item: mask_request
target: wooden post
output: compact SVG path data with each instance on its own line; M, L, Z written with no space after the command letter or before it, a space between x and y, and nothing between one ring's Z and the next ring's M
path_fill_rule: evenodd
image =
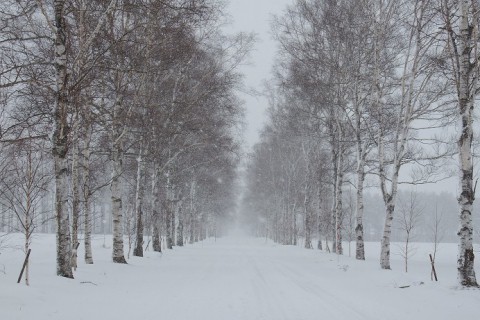
M29 256L31 252L31 249L29 249L25 258L22 269L21 268L21 272L18 279L17 283L20 283L22 277L25 269L28 262Z
M432 272L434 276L436 282L437 281L438 281L436 272L434 264L434 262L433 258L431 254L429 254L430 259L432 268Z

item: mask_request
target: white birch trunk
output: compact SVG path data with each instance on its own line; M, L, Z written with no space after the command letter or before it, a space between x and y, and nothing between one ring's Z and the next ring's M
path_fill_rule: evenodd
M172 186L172 199L173 199L170 203L169 208L170 206L170 215L171 213L170 222L170 229L171 243L172 249L176 242L176 231L175 233L176 228L177 210L176 212L177 204L175 197L175 194L173 190L174 186Z
M91 241L92 225L91 199L90 180L90 145L92 134L92 126L90 116L87 116L86 120L86 124L84 140L84 144L82 150L82 166L84 186L83 188L84 208L84 245L85 253L84 258L86 264L93 264L93 258Z
M474 268L473 236L472 213L473 204L475 196L475 191L473 185L473 165L472 152L473 130L473 115L475 96L475 90L477 89L478 65L478 59L476 56L476 49L478 38L478 30L475 19L478 9L476 5L470 5L471 2L467 0L460 0L460 28L459 47L460 57L458 94L459 98L458 106L461 119L461 133L458 141L458 145L460 168L460 194L458 198L458 202L460 207L460 227L458 232L459 240L459 247L457 265L458 275L458 279L461 285L466 286L478 286ZM469 19L473 20L470 26ZM472 63L472 57L476 60ZM471 10L474 13L472 18Z
M311 166L309 156L309 154L305 148L305 144L302 143L303 154L306 167L306 173L304 185L304 215L305 219L304 221L305 227L304 225L305 233L305 245L304 243L305 248L309 249L313 249L311 235L312 237L312 214L313 216L312 207L312 188L311 181L312 177Z
M298 233L297 223L296 206L296 204L294 204L292 211L293 222L292 231L292 239L290 243L291 243L296 246L297 244L297 240L298 236L297 231Z
M386 207L386 212L383 233L381 242L380 265L382 269L390 269L390 243L391 227L393 223L393 209L391 206L391 198L387 191L386 181L385 162L385 148L384 133L382 128L380 128L378 142L379 170L379 174L380 184L383 200Z
M195 202L196 188L196 184L195 180L191 182L190 191L190 201L189 218L190 232L189 239L189 243L192 244L195 242L195 225L196 219Z
M161 245L160 222L160 212L161 212L158 195L159 173L155 165L154 166L152 175L152 179L151 194L152 192L151 198L152 216L153 232L152 239L153 237L152 244L153 250L156 252L161 252Z
M337 153L335 149L335 142L333 142L331 147L332 157L333 172L334 184L332 190L332 199L331 210L330 229L327 233L326 237L328 237L328 233L331 233L332 241L332 252L336 253L336 247L337 249L336 242L336 217L337 191L338 169L338 158ZM328 246L328 239L327 244Z
M177 204L177 212L178 222L177 226L176 243L177 246L183 246L184 244L184 220L183 205L183 201L179 200Z
M398 186L399 173L401 166L401 161L403 157L407 140L406 137L406 133L407 129L405 129L405 135L400 139L399 152L395 158L393 172L391 179L390 193L387 190L386 181L384 149L383 142L379 149L380 159L380 171L381 189L386 211L385 218L384 229L381 244L380 264L382 269L390 269L390 245L392 229Z
M123 224L123 211L122 202L123 188L121 178L123 171L123 134L120 119L118 119L121 107L120 101L116 101L114 106L113 133L112 139L113 143L112 148L112 174L111 189L112 211L113 233L113 241L112 258L114 263L127 263L124 256Z
M358 151L357 178L356 203L356 225L355 229L356 235L356 260L365 260L364 237L363 219L364 211L363 193L365 176L365 160L363 150L359 149Z
M77 250L80 209L80 172L80 161L79 157L80 143L80 133L81 109L83 107L81 96L84 94L82 89L78 89L71 98L73 107L75 110L75 114L72 132L72 205L72 267L75 271L77 267ZM82 68L85 63L85 55L86 51L84 47L86 42L86 24L85 20L86 10L86 5L85 0L81 0L77 5L79 10L78 20L75 26L78 30L78 55L74 60L74 75L78 77L82 77Z
M65 0L54 0L54 8L56 32L55 41L55 60L57 92L56 93L54 117L55 128L53 136L53 150L55 177L55 206L57 225L57 275L68 278L73 278L71 266L71 249L70 226L68 210L68 165L67 161L69 128L67 120L68 108L67 68L66 33L66 26L64 14L65 4Z
M385 159L385 143L383 130L380 130L379 147L379 172L381 189L386 211L384 229L381 244L380 264L382 269L390 269L390 243L394 213L398 188L399 174L404 159L411 126L414 119L416 108L414 96L418 96L421 89L417 88L418 73L422 57L421 51L425 50L426 46L423 42L425 3L416 1L413 13L415 16L414 25L412 26L404 63L401 87L402 95L399 114L397 120L394 132L392 174L390 178L390 191L387 190L387 183ZM377 91L377 105L381 104L380 100L381 94Z
M336 185L335 187L336 189L335 218L336 250L336 254L343 254L342 239L342 232L343 210L343 203L342 199L343 193L343 159L344 155L343 152L343 148L340 144L339 148Z
M318 223L318 234L317 249L319 250L323 250L322 241L322 233L323 229L322 224L323 215L322 196L321 188L320 184L317 188L318 209L317 221Z
M305 248L309 249L313 249L311 235L312 234L311 225L311 214L312 216L311 209L311 189L310 185L306 182L305 187L304 205L305 221Z
M173 192L171 183L170 178L170 171L169 169L167 173L166 194L165 216L166 236L166 243L167 249L172 249L173 247L173 237L172 232L174 232L174 230L172 230L173 218L174 220L173 210L172 205L173 207Z
M143 208L144 186L144 180L145 162L142 154L143 150L141 146L137 162L137 174L136 197L135 206L136 228L136 246L133 253L134 256L143 257L143 235L144 231L143 218Z
M77 114L74 121L72 133L73 137L72 138L72 181L72 254L71 261L72 267L75 271L77 267L77 258L76 249L78 241L78 233L79 223L80 209L79 172L79 168L80 164L79 159L78 145L79 139L79 118Z
M386 211L383 234L381 241L381 245L380 264L382 269L391 269L390 264L390 247L391 231L393 223L393 215L395 206L394 205L394 200L389 196L389 200L386 205Z
M356 210L355 214L356 224L355 230L356 238L356 260L365 260L364 235L363 219L364 213L364 207L363 196L365 176L365 171L368 143L364 142L364 138L362 136L362 113L357 102L355 110L355 128L356 136L357 158L357 166L356 173L357 177L356 194Z

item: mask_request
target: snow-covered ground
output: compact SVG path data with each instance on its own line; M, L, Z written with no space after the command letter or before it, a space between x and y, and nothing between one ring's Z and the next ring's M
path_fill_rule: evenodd
M240 319L244 320L363 319L436 319L477 319L480 303L480 290L466 290L457 288L455 263L456 244L442 244L437 255L438 282L431 282L428 254L431 250L431 244L415 244L417 250L409 266L409 273L405 274L400 255L392 254L392 271L380 270L378 262L379 244L367 243L367 261L359 262L347 256L338 257L324 252L297 247L276 245L263 239L232 237L215 240L211 239L161 254L148 252L145 258L130 258L128 266L110 263L111 250L103 247L103 236L94 240L94 265L85 265L80 258L74 281L55 276L55 235L36 235L32 247L30 288L16 282L23 260L23 251L4 248L0 255L0 320L27 319L70 319L107 319L231 320ZM20 243L17 236L9 241ZM398 247L393 245L392 250L398 252ZM78 257L83 257L82 246ZM480 271L477 266L477 275L480 279Z

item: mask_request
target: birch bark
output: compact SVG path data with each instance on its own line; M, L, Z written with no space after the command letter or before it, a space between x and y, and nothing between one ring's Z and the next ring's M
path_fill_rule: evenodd
M331 158L333 169L333 173L332 175L334 180L333 184L333 188L331 188L332 192L332 196L330 224L330 230L326 233L330 233L332 238L332 252L336 252L337 247L336 243L337 239L336 234L336 220L337 216L336 215L337 193L338 167L338 153L337 155L335 136L336 135L332 134L331 151ZM327 247L328 245L328 239L327 241Z
M86 125L82 153L82 168L84 185L83 186L84 212L84 230L85 228L84 240L85 254L84 258L86 264L93 264L93 258L91 241L92 225L91 199L90 178L90 146L92 135L92 122L89 115L86 116L85 127Z
M136 246L133 253L134 256L143 257L143 233L144 228L143 221L143 208L144 186L144 180L145 162L143 158L143 149L144 148L140 147L140 151L137 160L137 174L136 197L135 206L136 228Z
M67 34L65 18L65 0L54 0L54 13L56 30L55 39L55 47L56 91L54 117L55 129L53 135L53 151L55 175L55 206L57 225L57 275L68 278L73 278L71 266L71 251L70 224L68 210L68 165L67 161L69 128L67 120L68 110L68 93L67 52L66 48L67 44Z
M305 169L306 174L304 178L304 212L305 222L304 220L305 228L305 248L309 249L313 249L312 240L312 228L313 206L312 208L313 193L312 180L314 176L312 171L312 164L310 164L310 159L311 153L309 152L311 148L305 146L305 141L302 144L302 149L306 168Z
M161 215L160 212L160 207L158 193L159 177L159 173L157 168L155 164L154 165L152 176L152 182L151 191L152 195L151 199L152 213L153 233L152 237L153 237L152 245L155 252L161 252L161 234L160 229L161 231L160 220Z
M80 133L81 109L83 106L81 96L83 91L79 88L73 93L71 98L72 102L72 106L75 111L75 113L72 130L72 186L72 244L73 248L72 257L72 266L76 271L77 263L77 250L80 208L80 177L79 173L80 169L79 152ZM85 1L83 0L77 4L79 7L78 22L74 28L78 29L78 51L86 54L84 46L86 42L86 27L85 16L87 11ZM85 55L80 53L73 61L74 77L81 77L85 59Z
M76 248L78 241L79 218L80 216L80 195L79 186L80 182L79 169L80 164L79 159L79 118L77 113L74 121L72 133L72 166L71 164L72 172L72 238L72 242L73 250L71 260L72 267L75 271L77 267L77 252Z
M183 246L184 244L184 218L183 205L183 201L181 198L177 203L177 215L178 219L176 239L176 245L179 246Z
M317 220L318 234L317 249L319 250L323 250L322 239L322 235L324 228L323 226L324 222L324 216L323 218L324 212L323 208L322 189L321 182L320 182L317 188L318 211Z
M366 154L362 148L361 144L358 144L357 155L357 173L356 204L356 225L355 229L356 237L356 260L365 260L364 235L363 221L364 211L363 193L365 177L365 168Z
M356 247L356 260L365 260L364 233L363 221L364 211L364 204L363 200L364 196L364 185L366 174L365 170L367 154L371 144L371 139L365 134L366 126L363 122L362 118L366 110L360 106L359 95L357 83L359 80L355 78L355 96L354 119L354 126L357 164L356 171L356 194L355 219L356 227L355 225Z
M166 191L165 212L166 239L166 243L167 249L173 249L173 234L174 230L172 227L174 217L173 210L173 190L171 183L170 170L168 170L167 173Z
M312 204L311 187L310 183L306 182L305 183L305 188L304 193L305 191L304 200L304 208L305 222L304 220L305 226L305 248L309 249L313 249L311 236L312 234L311 226L312 222L312 211L311 213L312 208Z
M342 239L342 235L343 207L343 188L344 170L343 166L344 158L344 148L339 141L338 156L337 175L335 189L336 189L335 206L335 231L336 253L342 255L343 253ZM340 137L343 138L343 133L341 133Z
M196 212L195 208L196 200L196 182L194 179L191 183L190 188L190 195L189 222L190 228L189 243L192 244L195 242L196 220Z
M122 126L119 115L121 108L121 103L118 98L114 106L114 110L112 134L112 172L111 191L112 211L113 233L113 241L112 258L114 263L127 263L124 256L123 223L123 209L122 202L123 188L121 178L123 171L123 137L125 133Z
M475 99L475 90L477 90L478 68L477 46L478 36L478 6L475 1L459 0L460 12L460 34L458 39L460 56L459 58L458 109L461 120L461 133L458 141L458 145L460 168L460 193L458 200L460 210L459 247L457 264L458 278L461 285L466 286L478 286L474 268L473 234L472 217L473 204L475 197L475 192L473 184L473 164L472 153L473 131L473 114Z

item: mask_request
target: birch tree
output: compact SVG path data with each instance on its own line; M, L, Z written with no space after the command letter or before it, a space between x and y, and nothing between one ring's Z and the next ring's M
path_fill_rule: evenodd
M143 231L144 227L143 222L144 221L143 214L144 209L143 204L145 180L144 174L145 168L145 162L143 156L143 148L141 145L139 153L137 160L137 179L135 203L136 234L136 245L134 251L134 256L143 257L143 236L144 232Z
M418 227L422 214L424 207L420 201L416 192L412 190L409 195L409 199L405 199L404 201L400 200L400 215L399 220L400 230L403 232L404 244L401 248L401 255L404 260L405 272L408 272L408 263L409 259L413 254L415 249L412 245L411 241L414 240L415 232Z
M91 143L93 127L92 114L88 114L84 117L85 123L83 141L83 145L81 148L81 163L83 183L84 229L84 242L85 250L84 259L86 264L93 264L93 258L91 238L92 230L92 195L93 191L91 187L91 171L90 167L91 157Z
M446 45L448 55L451 84L456 94L457 102L457 114L459 118L458 132L459 136L457 144L459 160L459 173L460 193L458 197L460 225L458 233L459 239L459 248L457 262L458 280L461 285L467 287L478 286L475 273L474 264L472 208L475 197L475 191L472 150L473 134L473 124L475 100L478 87L479 68L478 41L479 5L477 1L462 0L458 1L450 1L444 0L441 5L441 10L443 17L443 29L448 39Z
M376 1L360 1L351 3L349 11L356 13L349 15L345 37L347 44L343 54L347 55L348 67L350 81L347 90L347 98L349 102L346 106L345 114L347 127L352 131L355 153L355 186L356 190L355 201L355 215L356 259L365 261L364 234L364 186L369 167L367 165L368 155L372 153L374 142L371 132L372 91L374 93L374 63L380 49L380 41L384 41L384 46L389 42L388 37L384 37L380 40L380 32L384 35L390 32L388 24L382 23L381 29L376 23L376 19L372 17ZM385 72L389 65L384 64Z
M119 9L108 13L106 27L106 38L114 45L110 48L108 57L104 66L106 70L104 81L110 87L109 97L104 97L103 107L109 118L106 123L109 136L111 168L111 178L110 183L113 232L112 262L126 264L124 250L123 235L124 211L123 207L124 185L124 158L127 151L127 139L132 128L125 120L132 117L135 104L135 94L132 82L138 79L138 74L133 72L136 67L137 58L124 53L128 52L138 53L136 46L141 39L135 31L139 31L143 17L139 16L142 12L138 6L122 3Z
M55 173L55 204L58 230L57 231L57 275L69 278L73 278L70 259L72 248L70 234L70 222L67 203L68 203L68 165L67 161L68 145L68 136L70 132L70 127L67 119L69 110L68 103L67 40L67 28L65 19L65 8L66 4L65 0L54 0L54 18L56 30L55 39L55 47L56 91L54 116L55 130L53 136L53 150Z
M381 244L380 264L383 269L390 269L390 243L395 206L400 178L400 170L404 164L412 160L419 161L422 157L421 150L412 151L408 149L413 147L414 130L420 130L415 125L415 121L430 113L435 109L435 105L440 99L444 93L443 82L428 56L434 53L435 38L439 33L430 34L431 26L432 3L427 0L419 0L414 3L396 7L400 16L400 21L408 21L403 24L406 36L405 45L398 51L403 63L398 85L400 96L391 101L396 109L388 109L388 98L378 90L376 95L379 120L377 137L378 153L378 170L381 190L386 210L384 229ZM389 7L380 7L380 13ZM413 17L410 22L406 16ZM387 148L392 150L391 154L388 153ZM388 128L394 128L390 133ZM389 122L393 119L393 123Z
M67 154L69 150L69 138L71 127L68 121L69 114L73 112L73 101L78 101L70 95L74 92L81 92L82 81L86 78L91 71L91 66L85 67L85 53L91 46L98 34L106 19L106 15L113 8L116 1L111 0L106 6L95 27L88 37L80 30L80 43L79 50L75 56L75 63L68 59L67 44L74 42L72 35L67 29L65 7L66 1L54 1L54 10L56 33L55 42L57 91L54 115L56 128L53 137L53 149L56 174L56 184L58 236L58 242L57 273L62 276L71 277L71 272L66 272L67 264L65 255L71 256L71 247L69 231L69 220L66 206L67 200ZM78 210L78 189L75 189L75 212L74 217L77 222ZM74 186L78 187L78 174L75 168ZM78 163L78 153L74 151L75 167ZM85 27L85 23L80 20L80 28ZM69 79L73 69L75 77ZM74 235L78 227L75 222L74 227ZM70 39L66 38L70 33Z
M14 214L19 228L14 230L24 235L24 249L26 255L32 243L34 233L38 227L47 222L43 218L43 213L39 203L45 195L52 178L51 174L46 165L49 158L45 152L48 150L46 141L42 140L26 140L12 144L3 151L3 161L5 165L2 171L2 178L0 181L0 187L1 203L3 207ZM30 281L29 268L30 263L27 259L25 270L25 284L29 285Z
M2 24L0 34L2 46L0 56L2 60L0 87L3 91L7 108L2 109L2 128L0 135L2 142L11 142L32 139L32 134L45 134L53 123L54 129L51 146L57 187L55 210L57 221L57 275L71 278L70 261L70 246L68 213L66 205L68 191L67 186L67 168L66 157L68 149L67 140L69 129L67 121L68 108L67 101L67 63L66 28L64 7L65 1L52 1L47 8L42 0L37 3L25 1L6 1L1 4L0 12ZM38 8L45 9L42 14Z

